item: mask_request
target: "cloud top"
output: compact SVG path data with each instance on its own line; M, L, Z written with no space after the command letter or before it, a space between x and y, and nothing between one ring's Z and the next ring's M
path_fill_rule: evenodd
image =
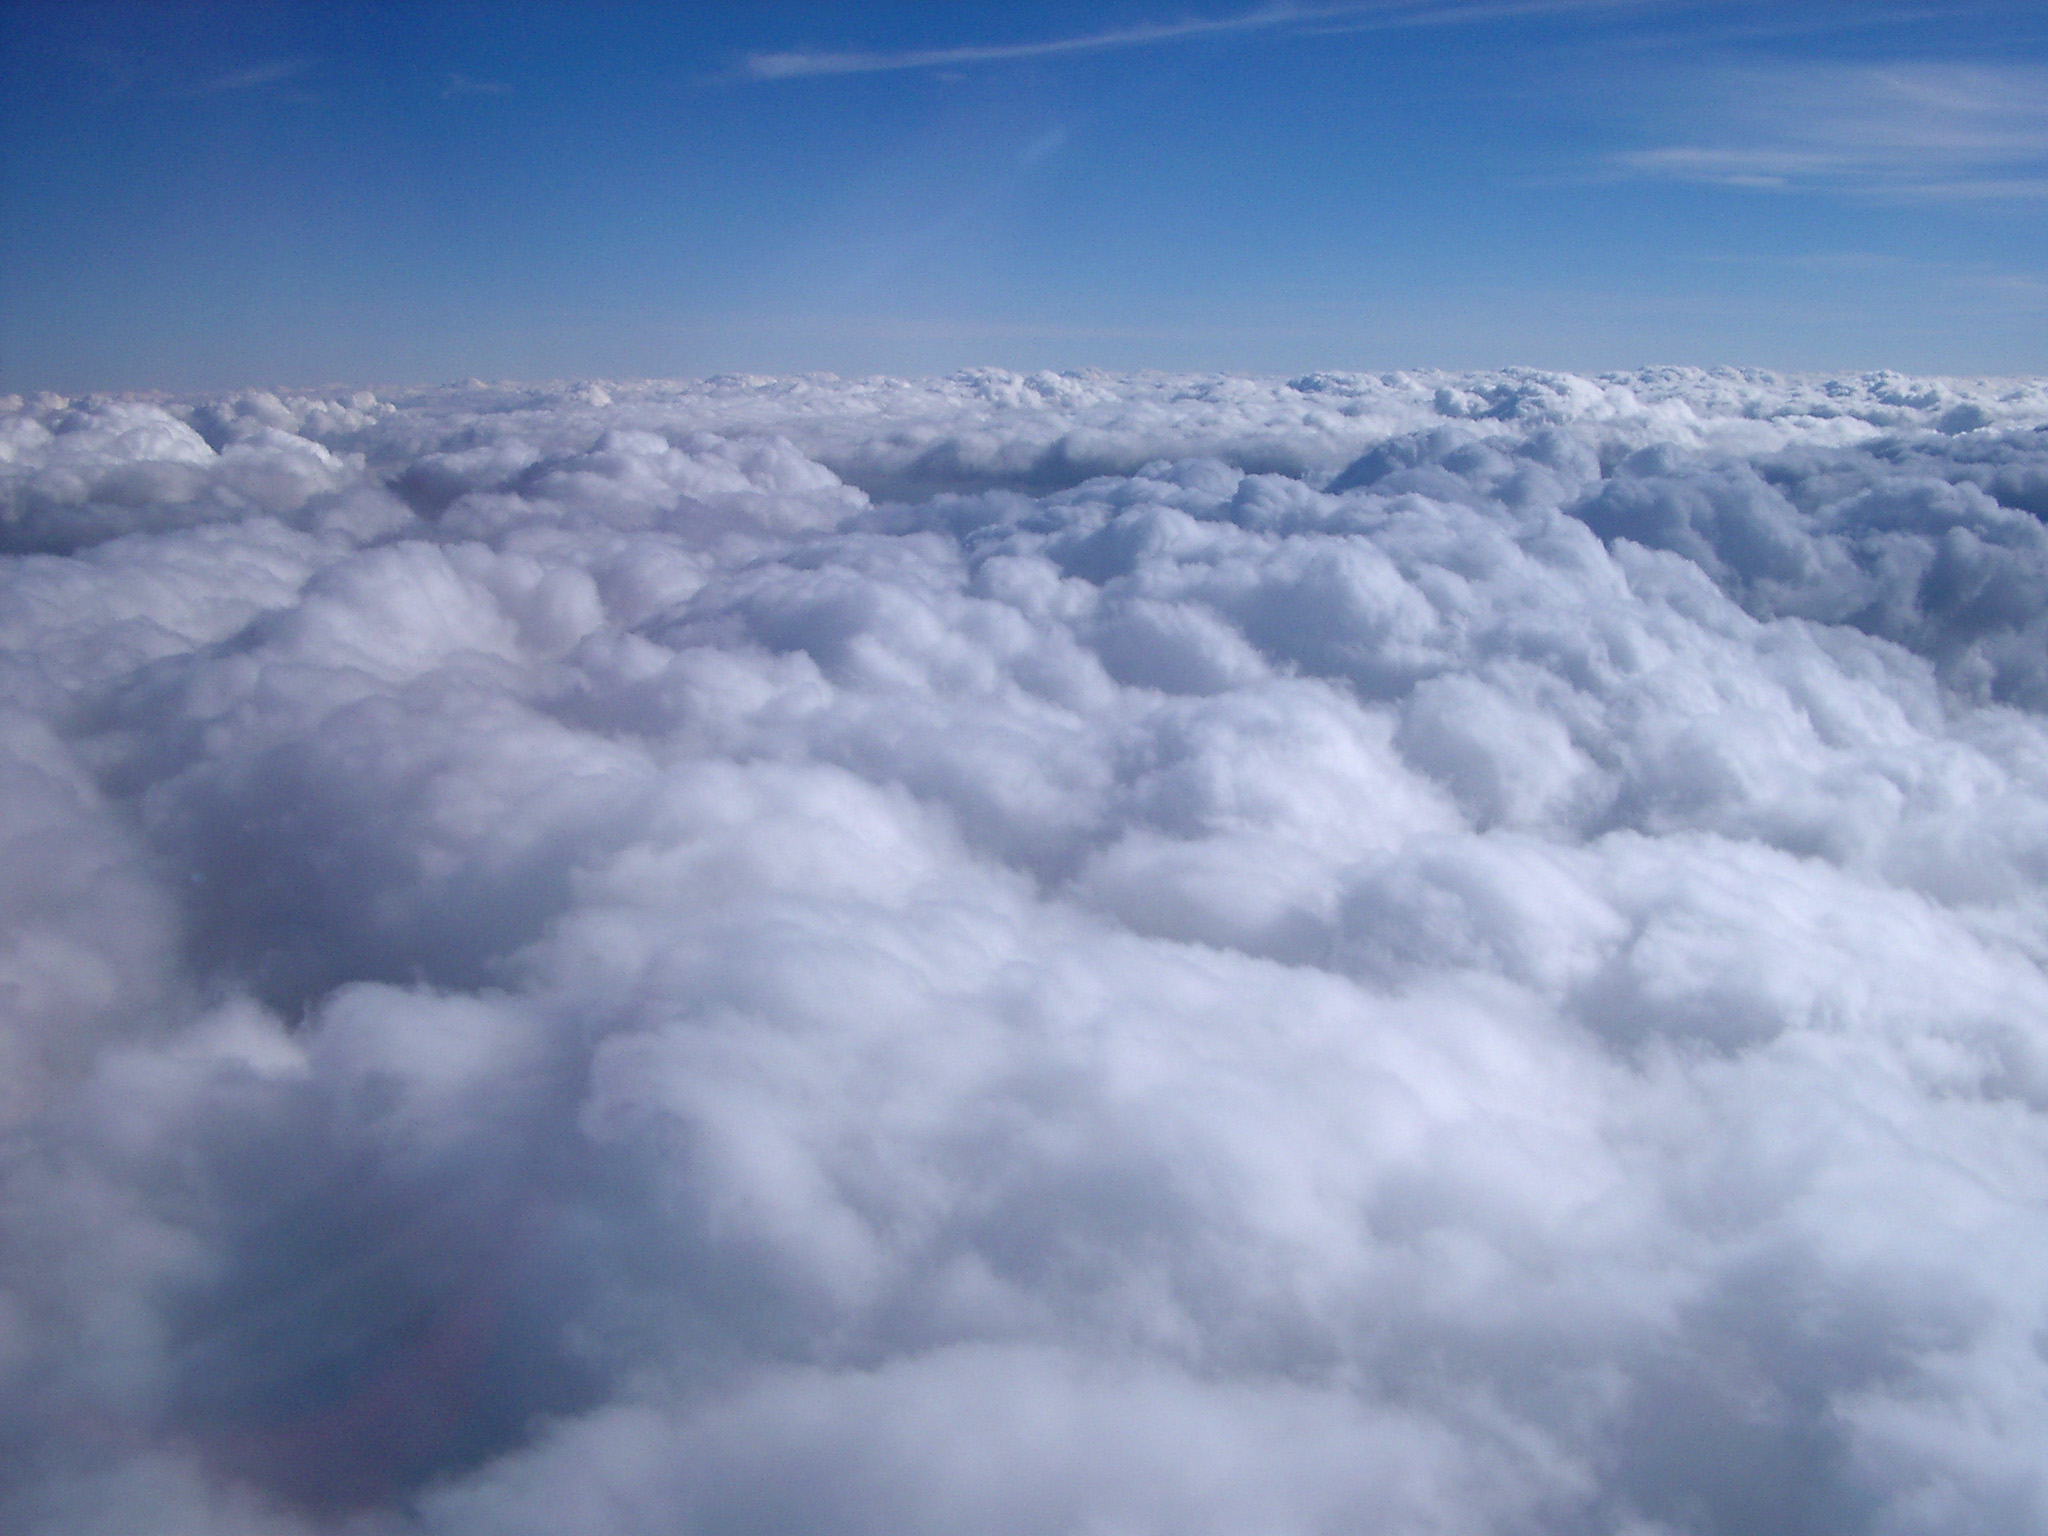
M2048 1237L2048 383L1657 370L1628 374L1021 375L991 370L927 380L795 378L0 403L0 1524L35 1536L137 1530L279 1536L815 1531L2019 1532L2048 1530Z

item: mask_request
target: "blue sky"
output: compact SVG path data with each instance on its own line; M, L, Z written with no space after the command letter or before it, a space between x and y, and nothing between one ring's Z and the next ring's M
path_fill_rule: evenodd
M1979 373L2048 371L2048 8L2036 3L1660 3L1656 0L1435 0L1254 6L1133 3L1083 5L6 5L0 9L0 389L110 389L791 371L935 371L965 366L1301 369L1524 364L1592 370L1668 362Z

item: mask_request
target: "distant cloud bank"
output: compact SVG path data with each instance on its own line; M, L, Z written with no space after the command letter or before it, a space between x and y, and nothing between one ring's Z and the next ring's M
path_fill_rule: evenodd
M35 1536L1069 1532L1936 1533L2048 1531L2048 384L1676 371L1627 374L820 377L171 400L0 399L0 1526Z

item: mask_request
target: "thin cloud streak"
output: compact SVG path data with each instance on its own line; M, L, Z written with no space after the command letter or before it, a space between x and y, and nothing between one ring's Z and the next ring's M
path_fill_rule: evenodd
M188 87L178 94L194 97L242 92L280 83L303 73L307 61L299 59L269 61L220 74Z
M1710 137L1620 153L1609 164L1627 175L1744 188L1986 200L2036 198L2048 193L2048 71L2026 66L1898 66L1806 72L1746 72L1719 80L1708 104L1719 131Z
M759 81L938 68L1156 45L1198 37L1276 29L1292 25L1346 21L1345 31L1382 27L1446 25L1507 15L1586 9L1610 9L1634 0L1508 0L1500 4L1348 5L1318 7L1272 6L1228 17L1141 26L1026 43L981 45L890 52L861 50L830 52L798 50L747 55L741 70L746 77Z
M472 78L459 73L450 72L442 94L445 99L466 96L499 96L511 94L513 88L509 83L492 79Z
M1218 19L1143 26L1080 36L1009 45L975 45L891 53L863 51L829 52L795 51L748 55L745 72L754 79L765 80L908 70L1030 58L1155 44L1197 36L1265 29L1304 19L1308 13L1289 7Z
M1571 12L1637 11L1659 4L1661 0L1473 0L1466 4L1374 7L1369 12L1302 29L1303 36L1333 36L1400 29L1451 26Z

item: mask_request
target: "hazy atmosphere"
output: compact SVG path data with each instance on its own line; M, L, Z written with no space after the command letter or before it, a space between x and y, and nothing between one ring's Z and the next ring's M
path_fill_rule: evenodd
M1235 9L1107 2L1019 7L627 4L39 5L1 7L0 390L76 390L807 371L924 373L982 365L1235 370L1533 365L1588 370L1680 363L1979 374L2037 372L2048 325L2048 11L2033 2L1814 0L1688 4L1602 0L1429 0Z
M16 1536L2048 1536L2048 64L2034 7L1475 2L1261 7L5 6L0 84L0 1532Z

